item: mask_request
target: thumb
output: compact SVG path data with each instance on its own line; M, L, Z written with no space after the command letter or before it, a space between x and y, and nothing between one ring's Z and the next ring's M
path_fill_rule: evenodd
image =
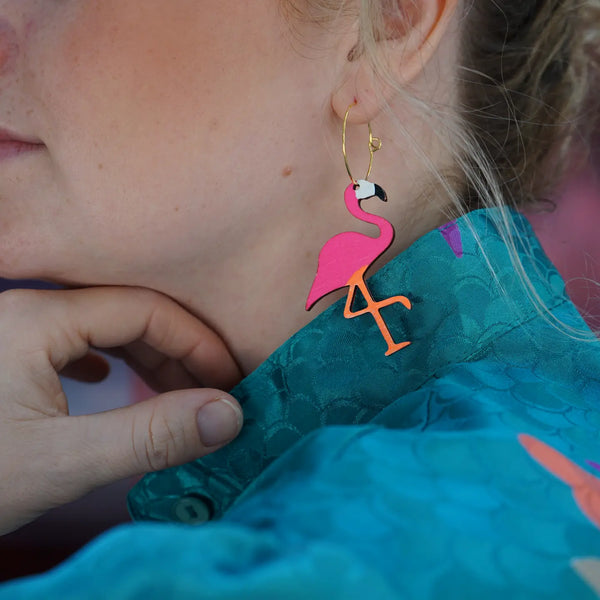
M111 411L79 417L63 417L63 423L68 426L62 432L64 442L68 447L63 450L70 458L60 456L64 476L81 489L74 492L78 495L95 488L130 476L163 469L185 463L211 453L225 445L237 436L242 426L243 414L238 402L231 396L221 391L209 389L189 389L169 392L140 403Z

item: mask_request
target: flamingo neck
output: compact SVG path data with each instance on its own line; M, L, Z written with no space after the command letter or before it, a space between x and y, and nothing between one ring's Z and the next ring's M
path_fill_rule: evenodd
M380 234L379 238L382 243L386 243L386 248L393 241L394 233L393 226L383 217L365 211L360 207L360 202L357 198L353 185L351 184L345 189L345 202L348 210L355 218L367 223L376 225L380 230Z

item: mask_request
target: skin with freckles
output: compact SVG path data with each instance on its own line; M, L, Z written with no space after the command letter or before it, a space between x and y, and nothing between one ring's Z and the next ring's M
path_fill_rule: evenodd
M294 32L279 8L279 0L244 1L234 0L81 0L0 0L0 128L43 143L43 150L0 161L0 275L7 277L38 277L76 285L133 285L156 289L176 299L221 334L245 372L249 372L292 333L314 317L303 310L322 244L337 232L362 227L345 212L342 193L348 182L340 150L340 108L371 94L347 58L356 41L356 23L340 21L334 30L304 24ZM382 112L370 118L375 134L383 138L384 149L377 154L372 179L386 188L391 201L376 211L395 225L397 236L392 255L444 220L438 209L414 205L423 170L404 145L386 138L390 118ZM427 95L429 85L439 97L448 85L438 75L450 70L459 36L450 29L429 63L430 75L414 74L415 87ZM359 172L367 156L367 130L358 110L348 128L348 151ZM427 125L390 101L411 135L425 141L431 138ZM440 150L431 146L428 154L437 161ZM442 6L444 2L427 1L423 5Z
M17 37L17 33L9 21L0 21L0 75L5 75L14 65L19 53L19 45Z

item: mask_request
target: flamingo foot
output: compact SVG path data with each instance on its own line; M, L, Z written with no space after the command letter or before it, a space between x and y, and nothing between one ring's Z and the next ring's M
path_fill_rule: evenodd
M381 309L387 306L394 304L399 303L411 311L412 305L409 299L404 296L395 296L378 302L373 299L364 280L364 273L367 267L364 267L355 273L348 283L350 287L344 312L344 316L349 319L368 313L372 315L388 347L385 355L389 356L402 349L408 346L411 342L396 343L393 339L391 334L381 314ZM352 311L352 304L357 288L360 290L367 304L366 308L358 311Z
M389 356L402 349L410 345L412 343L410 342L403 342L398 344L396 343L390 344L388 341L388 349L385 354L385 356Z
M378 309L397 303L401 303L406 309L410 310L412 309L412 305L410 301L407 297L403 296L394 296L382 301L377 302L376 305Z

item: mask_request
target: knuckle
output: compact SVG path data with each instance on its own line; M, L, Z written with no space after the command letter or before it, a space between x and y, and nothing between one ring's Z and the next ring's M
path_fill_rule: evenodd
M170 328L171 320L171 312L174 306L176 306L174 302L156 291L142 288L131 288L130 292L134 295L136 301L146 314L146 324L144 336L149 336L156 344L156 337L162 337Z
M181 319L182 314L178 309L177 305L170 300L157 294L153 299L147 318L144 337L146 342L150 344L154 348L163 350L167 349L171 352L179 345L175 342L182 333L183 325ZM176 359L180 358L178 354L171 356Z
M164 416L154 411L150 417L144 441L143 454L146 465L153 471L162 470L174 466L180 443L180 437L172 428L169 422Z

